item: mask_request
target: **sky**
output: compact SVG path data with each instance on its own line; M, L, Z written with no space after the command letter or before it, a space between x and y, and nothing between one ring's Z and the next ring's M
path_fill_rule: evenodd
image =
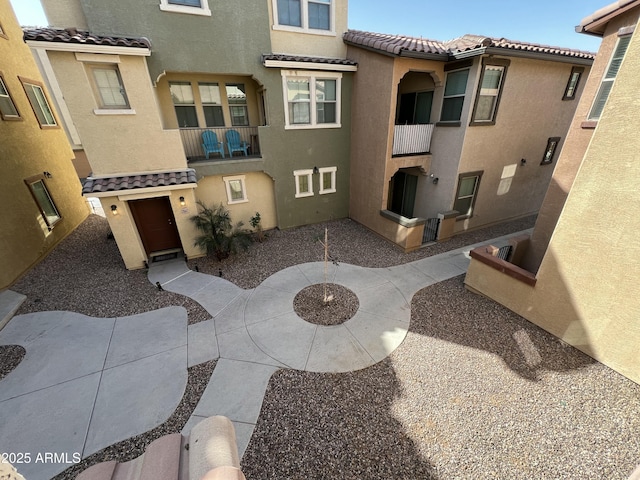
M600 38L576 33L575 28L583 18L611 3L612 0L461 0L454 1L434 0L349 0L349 28L373 32L414 36L435 40L449 40L467 33L584 50L596 52L600 43ZM21 25L36 26L48 25L39 0L10 0Z

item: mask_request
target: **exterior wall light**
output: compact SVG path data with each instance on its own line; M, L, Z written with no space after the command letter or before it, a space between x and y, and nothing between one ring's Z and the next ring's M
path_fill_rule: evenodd
M185 206L186 204L185 197L180 195L179 200L181 206Z
M118 209L116 205L111 205L111 211L114 216L117 215L118 215Z
M313 173L315 174L319 173L319 168L316 166L314 166L313 169Z
M52 174L50 172L46 171L43 172L44 177L48 178L48 179L52 178Z
M522 158L520 161L521 166L525 166L527 161L526 159Z

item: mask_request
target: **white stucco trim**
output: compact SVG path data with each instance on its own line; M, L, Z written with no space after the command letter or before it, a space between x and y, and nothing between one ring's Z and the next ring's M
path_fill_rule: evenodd
M27 45L35 49L41 49L53 51L79 52L82 53L95 53L121 55L144 56L150 56L151 52L149 48L143 47L128 47L118 46L96 45L92 45L73 43L49 42L26 40Z
M307 70L336 71L348 71L353 72L357 71L357 66L353 65L347 65L323 63L309 62L283 61L275 60L265 60L264 67L291 69L298 69L303 68Z
M93 112L96 115L135 115L136 113L135 109L94 109Z
M159 8L163 11L168 12L184 14L204 16L211 16L212 13L208 5L208 0L201 0L201 7L190 6L184 5L179 5L171 4L166 0L160 0Z
M148 198L156 196L169 196L171 190L184 190L197 188L197 184L193 184L188 184L175 185L124 190L104 192L92 192L89 194L85 194L86 197L116 197L120 200L124 201ZM168 192L163 195L157 195L164 192Z

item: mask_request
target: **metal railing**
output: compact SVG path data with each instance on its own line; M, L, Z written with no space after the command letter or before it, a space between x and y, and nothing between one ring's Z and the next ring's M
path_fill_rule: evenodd
M394 130L393 155L404 155L426 153L430 153L430 146L432 135L434 128L434 124L419 124L417 125L395 125Z
M440 221L440 218L430 218L426 220L424 228L422 242L422 244L435 241L437 239Z
M507 261L509 261L512 250L512 246L511 245L507 245L500 248L496 256L501 259Z
M186 157L189 160L205 159L205 156L202 145L202 133L205 131L211 131L215 133L219 142L223 143L225 158L230 158L229 152L225 135L228 130L236 130L240 135L240 140L246 142L249 147L248 154L253 157L260 155L260 150L258 132L258 127L229 127L193 128L189 128L181 128L179 129ZM219 154L215 153L210 155L210 159L218 159L222 157ZM243 152L234 152L234 158L243 156Z

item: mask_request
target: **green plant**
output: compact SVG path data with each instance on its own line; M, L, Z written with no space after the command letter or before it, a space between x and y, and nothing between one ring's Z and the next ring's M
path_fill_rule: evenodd
M261 224L261 216L259 212L256 212L254 216L250 218L250 223L254 231L256 240L260 242L264 240L265 236Z
M203 233L195 238L194 245L199 247L209 255L214 254L218 260L225 259L241 250L246 250L252 241L249 230L243 228L243 223L239 222L233 227L229 211L224 208L222 204L211 208L198 201L198 205L200 209L199 213L191 217L197 229Z

